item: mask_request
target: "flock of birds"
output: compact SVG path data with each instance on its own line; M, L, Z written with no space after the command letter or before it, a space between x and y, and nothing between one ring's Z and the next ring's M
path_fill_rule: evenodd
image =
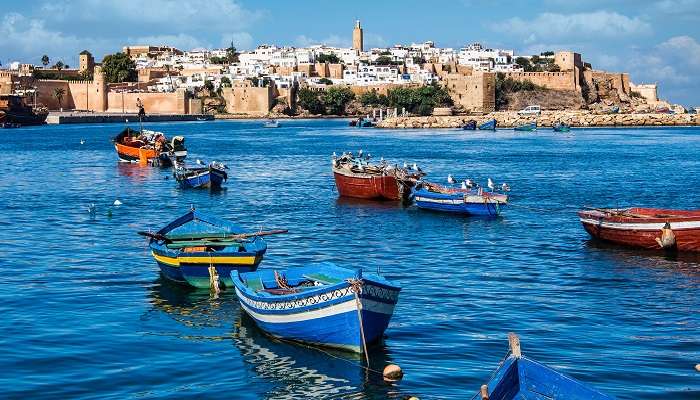
M464 190L470 190L474 188L479 188L479 184L474 182L470 179L466 179L461 182L461 188ZM496 185L491 178L487 178L487 187L492 191L496 191ZM509 185L504 182L499 187L500 191L507 192L511 190ZM448 184L455 185L456 181L452 175L448 173L447 180Z

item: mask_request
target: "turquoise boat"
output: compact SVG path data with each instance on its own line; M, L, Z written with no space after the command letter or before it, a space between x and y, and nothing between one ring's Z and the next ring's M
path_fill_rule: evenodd
M560 122L556 122L552 127L555 132L569 132L570 130L570 125Z
M517 126L513 129L516 131L536 131L537 129L537 123L533 121L528 123Z
M496 119L490 119L479 125L478 128L480 130L496 130L496 127L497 123Z
M584 383L578 381L545 365L521 355L519 339L512 332L509 336L510 344L510 353L493 374L487 385L481 387L479 398L491 400L542 400L546 399L553 400L613 400L613 398Z

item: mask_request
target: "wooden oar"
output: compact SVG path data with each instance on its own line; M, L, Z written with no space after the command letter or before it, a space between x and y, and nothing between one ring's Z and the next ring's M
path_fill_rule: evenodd
M158 233L142 231L137 232L139 235L148 237L159 241L163 241L166 243L172 243L176 241L189 241L200 240L213 241L222 240L227 241L244 240L252 237L265 236L288 233L288 230L271 230L269 231L262 231L249 233L233 234L219 234L213 233L194 234L187 236L179 236L176 238L171 238L166 235L163 235Z

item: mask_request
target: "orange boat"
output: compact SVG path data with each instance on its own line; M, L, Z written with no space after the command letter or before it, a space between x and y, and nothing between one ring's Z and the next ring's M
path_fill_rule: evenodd
M186 158L186 150L184 147L184 138L178 136L174 138L172 144L168 143L165 135L159 132L149 131L135 131L128 127L113 139L117 154L120 160L124 162L137 162L142 165L158 163L162 166L172 165L172 157L180 160Z

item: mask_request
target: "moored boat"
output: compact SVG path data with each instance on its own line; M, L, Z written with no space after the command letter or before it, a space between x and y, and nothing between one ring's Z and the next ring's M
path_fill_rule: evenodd
M477 128L477 124L475 120L469 120L463 125L462 126L462 130L474 130Z
M555 132L569 132L570 130L570 125L566 124L562 122L556 122L552 127Z
M276 231L245 233L242 228L232 222L192 210L156 232L138 232L144 236L150 237L149 247L164 277L170 280L199 288L207 288L215 281L227 288L232 286L231 271L254 271L262 260L267 248L266 242L261 236L287 232L285 231Z
M187 151L184 145L184 138L181 136L177 136L169 143L164 133L146 130L137 131L127 127L112 139L118 156L120 161L125 162L136 162L143 165L152 164L157 164L163 166L170 166L175 161L181 161L187 156Z
M44 124L48 115L48 109L28 106L21 96L13 95L0 95L0 122L6 123L13 127L40 125Z
M478 129L481 130L496 130L496 127L497 123L496 119L490 119L479 125Z
M222 184L227 180L228 176L226 171L228 168L225 164L217 162L213 162L206 166L190 167L179 165L173 170L173 175L180 187L184 189L195 188L210 188L214 189L221 188Z
M430 182L422 181L416 187L414 191L414 199L417 207L423 209L476 216L498 216L507 204L508 198L507 194L490 191L484 191L483 188L453 187L445 186Z
M536 131L537 129L537 124L535 121L527 123L514 127L515 132L516 131Z
M266 128L277 128L280 126L279 122L273 119L269 119L263 123L263 127Z
M363 157L361 151L357 158L351 153L346 153L337 158L334 154L332 165L336 186L340 196L370 199L400 200L407 201L411 193L411 189L421 177L426 175L414 164L415 168L410 170L406 167L401 167L389 164L383 160L378 164L370 164L367 156Z
M591 208L579 212L579 218L584 228L593 238L609 242L640 248L659 250L667 250L690 251L696 252L700 251L700 210L686 210L643 208L611 208L605 209Z
M400 287L376 275L339 267L329 263L281 270L261 270L245 273L233 272L232 278L241 307L264 332L276 337L311 344L341 349L358 353L365 353L365 347L380 341L389 323L399 296Z
M508 356L503 360L486 385L481 386L480 395L481 400L549 399L554 400L613 400L614 398L601 392L594 388L570 377L532 359L522 356L518 337L514 333L509 334L510 350Z

